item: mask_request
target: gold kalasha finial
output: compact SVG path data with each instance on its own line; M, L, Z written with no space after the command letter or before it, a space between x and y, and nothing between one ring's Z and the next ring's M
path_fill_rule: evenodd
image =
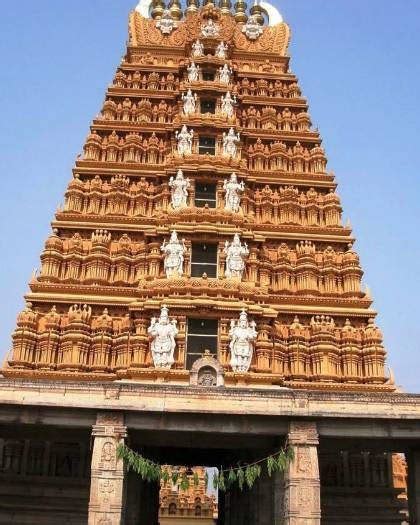
M246 23L248 16L247 18L246 11L247 5L245 1L243 0L238 0L238 1L235 5L235 12L234 17L236 21L237 22L242 23Z
M152 18L157 20L161 18L163 13L165 9L165 3L161 0L153 0L152 5L151 16Z
M182 17L182 10L180 0L171 0L169 7L170 12L174 20L179 21Z
M250 9L250 14L253 15L258 24L263 25L264 21L263 10L258 0L254 0L254 4Z
M193 13L197 11L199 7L199 3L198 0L187 0L187 4L186 13Z
M230 14L232 5L230 0L220 0L219 6L221 10L221 13L226 14Z

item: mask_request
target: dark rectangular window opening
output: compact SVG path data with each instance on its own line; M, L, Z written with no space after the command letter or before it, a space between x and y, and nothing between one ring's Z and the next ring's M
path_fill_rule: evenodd
M210 183L201 183L197 182L195 189L195 207L203 207L207 204L211 208L216 208L216 184Z
M217 244L210 244L199 242L193 242L191 252L191 277L202 277L204 273L211 278L217 278Z
M215 137L211 137L201 136L199 138L199 154L203 155L207 154L211 155L215 155L215 147L216 141Z
M201 100L200 103L201 113L206 113L215 114L216 108L216 101L211 99L204 99L206 100Z
M189 318L187 324L187 348L186 369L190 369L195 361L201 358L205 351L207 350L217 358L218 334L218 319L195 319Z
M204 70L202 73L202 77L204 81L214 81L215 79L215 72L212 70Z

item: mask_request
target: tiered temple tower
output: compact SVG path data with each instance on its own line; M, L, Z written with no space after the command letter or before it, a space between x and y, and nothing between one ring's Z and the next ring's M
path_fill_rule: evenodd
M333 173L329 172L320 134L312 125L307 102L291 69L288 49L290 30L276 9L265 2L257 3L249 11L242 0L232 8L229 0L223 0L218 4L188 0L185 12L176 0L166 9L162 0L142 1L129 18L129 43L98 116L94 119L81 156L76 161L63 208L58 209L41 257L41 269L31 281L25 309L19 314L11 351L1 373L8 379L18 379L190 386L275 391L283 388L346 392L393 392L395 388L385 371L385 354L370 297L361 284L362 272L350 227L342 224L342 210ZM393 480L392 457L388 454L325 452L321 463L322 505L326 523L342 523L347 512L345 502L353 506L354 523L373 505L376 522L401 523ZM225 524L243 523L226 510ZM244 508L240 495L231 495L226 508L234 501ZM357 507L360 494L364 496L364 508Z

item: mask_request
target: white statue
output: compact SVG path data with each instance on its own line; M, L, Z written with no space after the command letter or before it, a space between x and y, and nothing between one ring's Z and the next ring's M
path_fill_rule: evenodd
M254 342L257 338L256 325L255 321L248 321L248 317L246 312L242 311L237 322L232 319L229 333L230 341L229 345L231 354L230 363L233 371L244 373L248 371L252 360L254 346Z
M173 29L177 27L177 23L172 16L170 11L169 9L165 9L163 13L161 18L156 22L156 26L162 33L163 34L170 34L173 30Z
M246 35L248 39L252 40L256 40L263 32L263 30L262 26L258 23L256 15L251 15L248 19L245 25L243 26L242 31Z
M199 73L200 67L196 65L195 64L193 61L187 69L188 75L188 81L191 82L197 82L199 79Z
M175 320L170 321L168 314L168 307L162 306L160 316L158 320L155 316L151 319L151 323L147 333L152 337L151 349L154 365L157 368L170 368L174 362L174 352L176 345L175 338L178 334L178 330L176 326L177 321Z
M192 45L192 56L195 57L202 57L204 54L204 46L200 41L198 38Z
M234 106L236 103L236 96L232 97L230 91L228 91L225 96L221 96L221 113L229 119L231 119L234 115Z
M206 38L213 38L218 36L219 34L219 26L214 22L212 18L209 18L206 23L202 25L201 30L201 35Z
M184 114L187 115L194 114L196 111L197 95L192 93L191 89L188 89L187 94L182 94L183 106Z
M226 51L228 50L228 46L222 41L223 42L220 42L216 48L215 55L215 57L222 59L225 59L226 57Z
M242 279L243 274L245 269L245 263L244 259L249 255L249 252L247 244L242 245L239 235L235 234L232 242L230 244L227 240L225 244L224 252L226 255L225 276L228 278L233 278Z
M240 135L238 131L237 135L232 127L227 134L224 131L223 135L223 155L228 156L235 157L237 153L237 144L240 140Z
M176 177L170 177L169 184L170 189L171 187L171 203L173 208L176 209L182 208L187 206L188 192L189 187L190 189L190 179L188 178L185 179L182 170L178 170Z
M240 205L240 194L245 190L244 181L238 182L236 173L232 173L230 179L224 181L225 199L225 209L235 212L235 213L239 211Z
M188 131L187 126L183 124L181 132L176 131L175 135L178 142L177 148L179 155L188 155L192 153L192 146L193 130Z
M161 251L165 254L164 267L165 272L167 278L179 277L182 276L183 272L184 255L187 250L186 248L184 239L180 240L178 239L177 232L173 231L171 234L170 240L167 244L165 240L161 247Z
M231 68L230 69L226 63L224 66L219 68L219 80L221 83L228 84L230 83L231 77L233 72Z

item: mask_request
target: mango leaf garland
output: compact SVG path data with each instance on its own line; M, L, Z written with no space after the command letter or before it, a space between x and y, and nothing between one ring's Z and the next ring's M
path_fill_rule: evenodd
M275 454L250 464L224 469L221 468L213 477L213 486L215 490L225 491L237 482L241 492L246 485L250 490L262 473L262 466L265 462L268 475L269 476L278 471L284 471L293 460L295 456L293 447L287 446ZM199 484L199 477L197 472L193 473L192 478L187 474L187 470L179 467L173 469L169 469L142 456L125 445L119 444L117 451L118 459L123 459L128 470L134 471L144 480L150 482L161 482L166 485L170 481L175 485L179 483L180 489L185 491L190 487L192 482L196 488ZM207 490L209 478L207 471L204 478L206 491Z

